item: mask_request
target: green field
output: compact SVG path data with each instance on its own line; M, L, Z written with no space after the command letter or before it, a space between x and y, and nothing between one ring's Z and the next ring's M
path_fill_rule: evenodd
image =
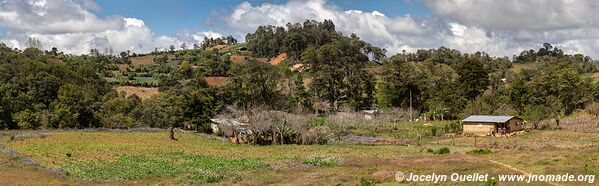
M32 175L48 180L44 183L69 184L205 184L241 184L258 185L271 184L330 185L335 184L350 185L374 183L387 184L408 183L395 181L394 176L397 171L418 173L422 174L431 173L442 174L483 172L491 175L504 174L522 174L521 171L537 174L597 174L599 170L599 134L568 131L536 131L509 138L478 137L474 143L475 138L461 136L424 139L421 145L412 146L394 145L285 145L263 146L238 145L206 137L192 132L177 132L177 141L168 140L166 131L146 131L128 132L106 131L94 132L72 131L8 131L2 133L2 145L9 149L17 150L16 154L4 153L0 173L0 178L19 179L18 174L23 179ZM446 146L451 152L444 154L431 153L427 151L437 151ZM36 161L31 165L21 163L23 159ZM481 182L463 182L474 185L483 185ZM583 183L566 183L566 185L578 185ZM455 183L445 181L443 184L450 185ZM505 146L492 147L497 144L505 144ZM533 184L545 185L544 181ZM489 148L493 150L479 150Z

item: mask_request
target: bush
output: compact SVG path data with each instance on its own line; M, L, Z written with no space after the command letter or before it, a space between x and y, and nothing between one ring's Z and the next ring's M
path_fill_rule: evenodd
M586 111L590 114L596 117L599 117L599 102L595 102L593 103L588 106L587 105Z
M452 122L444 126L444 132L447 133L461 133L463 131L463 127L459 122L455 121Z
M494 153L493 151L486 149L474 149L476 150L472 150L465 153L468 154L479 154L477 155L484 154L489 154Z
M317 127L324 126L326 123L326 119L322 117L317 117L315 118L314 118L309 121L308 120L308 125L311 127Z
M315 156L311 156L309 157L303 161L303 164L318 166L323 167L330 167L337 166L340 164L341 160L335 157L329 157Z
M21 111L14 114L13 113L13 118L14 120L21 129L36 129L40 127L41 123L41 118L39 114L40 113L33 112L28 109Z
M306 131L301 132L301 144L306 145L316 144L323 145L328 143L330 135L330 133L326 127L317 127Z
M443 147L437 150L434 150L429 148L427 149L427 153L440 154L446 154L450 153L450 149L446 147Z
M450 152L449 148L445 147L441 148L434 154L446 154L450 153Z

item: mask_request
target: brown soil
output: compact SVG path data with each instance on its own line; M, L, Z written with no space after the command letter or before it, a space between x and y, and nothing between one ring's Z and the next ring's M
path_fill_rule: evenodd
M274 57L269 60L270 64L275 65L276 65L280 64L283 60L287 59L287 55L286 53L282 53L278 55L279 56Z
M224 86L225 85L229 82L228 77L205 77L206 82L211 86L218 87Z
M230 59L233 63L241 63L245 61L245 60L249 58L247 56L237 55L232 55L231 54Z
M134 57L130 58L131 62L131 64L136 65L141 65L154 64L153 59L154 61L155 56L153 55L146 55L148 56Z

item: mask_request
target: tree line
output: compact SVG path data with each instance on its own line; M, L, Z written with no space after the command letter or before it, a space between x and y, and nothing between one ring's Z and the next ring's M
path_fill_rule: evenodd
M106 127L111 128L190 126L200 131L209 131L207 124L211 117L232 105L245 109L264 108L294 113L330 113L371 109L409 108L414 114L436 119L458 119L471 114L515 115L534 120L562 117L599 100L599 84L583 74L598 72L597 62L582 54L568 55L547 43L538 50L527 50L512 58L491 56L484 52L466 53L444 47L400 53L387 57L384 49L373 46L353 34L346 36L336 30L332 20L322 22L308 21L301 23L289 24L285 27L261 26L246 36L246 46L253 57L272 57L282 53L288 53L288 59L276 66L251 58L245 63L233 63L229 60L230 52L196 49L160 52L154 51L156 65L141 66L129 73L137 76L141 74L159 77L161 94L150 99L142 100L136 96L127 96L116 91L102 78L115 69L114 65L122 63L124 58L107 55L69 55L56 51L42 51L33 47L20 51L0 44L0 129L68 128ZM203 78L210 76L228 76L228 84L217 87L209 86ZM219 44L236 43L233 37L209 40L204 48Z

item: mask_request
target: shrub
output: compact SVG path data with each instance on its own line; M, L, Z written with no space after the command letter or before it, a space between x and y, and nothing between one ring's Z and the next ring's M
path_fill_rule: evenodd
M473 150L466 152L466 154L489 154L494 153L493 151L486 149L477 149Z
M326 119L322 117L317 117L315 118L314 118L309 121L308 122L308 126L313 127L317 127L324 126L326 123Z
M450 149L446 147L443 147L437 150L434 150L429 148L427 149L427 153L440 154L446 154L450 153Z
M301 132L301 144L305 145L316 144L322 145L328 143L330 135L330 133L326 127L317 127L306 131Z
M436 150L435 154L446 154L450 153L450 152L449 148L445 147L441 148L437 151Z
M444 129L445 133L461 133L463 130L462 126L459 122L455 121L452 122L444 126Z
M16 123L18 124L19 128L24 129L36 129L41 125L41 121L39 113L33 112L31 110L27 109L13 114L13 118Z
M599 117L599 102L595 102L591 104L586 108L586 109L588 113L596 117Z
M337 166L340 164L341 160L335 157L329 157L315 156L311 156L309 157L303 161L303 164L318 166L323 167L330 167Z

